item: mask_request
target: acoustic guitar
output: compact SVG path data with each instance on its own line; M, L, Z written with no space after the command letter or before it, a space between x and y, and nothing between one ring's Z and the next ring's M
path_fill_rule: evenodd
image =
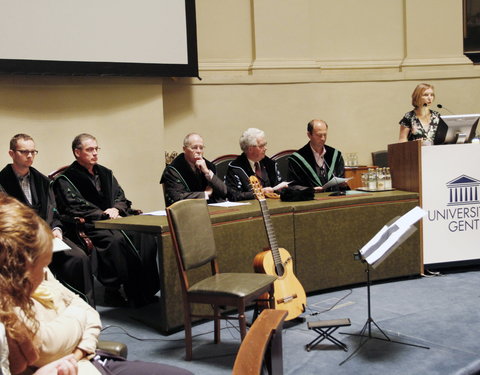
M294 274L293 269L293 260L288 251L278 246L265 197L260 182L256 176L251 176L249 179L254 194L260 204L261 209L269 243L270 249L257 254L254 259L254 268L255 272L277 276L277 280L274 283L274 297L275 309L282 310L286 310L288 314L285 320L290 320L295 318L305 311L306 301L306 294L303 287Z

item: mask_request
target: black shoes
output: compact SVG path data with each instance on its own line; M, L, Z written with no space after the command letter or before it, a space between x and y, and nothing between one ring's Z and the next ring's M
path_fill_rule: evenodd
M125 299L121 293L119 288L111 287L105 287L104 302L107 306L116 307L128 307L129 305L128 301Z

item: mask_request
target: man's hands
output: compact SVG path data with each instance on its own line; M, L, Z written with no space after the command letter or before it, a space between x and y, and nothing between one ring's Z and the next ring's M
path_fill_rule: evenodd
M104 211L105 215L106 213L111 219L115 219L121 216L120 215L118 208L109 208Z

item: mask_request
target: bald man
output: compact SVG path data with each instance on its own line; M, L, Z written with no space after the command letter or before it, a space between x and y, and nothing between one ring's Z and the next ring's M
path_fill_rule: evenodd
M307 134L309 141L306 145L294 153L289 158L289 180L292 181L292 185L297 185L313 187L316 192L338 190L338 187L334 186L327 189L323 187L332 177L344 177L345 172L344 167L344 161L341 152L334 148L326 145L328 129L328 124L322 120L314 119L309 122L307 126ZM340 189L348 189L347 184Z
M227 188L225 184L216 174L216 169L214 164L207 160L203 156L205 147L203 139L198 133L190 133L184 138L183 147L184 152L177 156L172 163L166 167L159 183L163 184L166 207L177 201L185 199L206 199L208 203L212 203L225 201L227 194Z

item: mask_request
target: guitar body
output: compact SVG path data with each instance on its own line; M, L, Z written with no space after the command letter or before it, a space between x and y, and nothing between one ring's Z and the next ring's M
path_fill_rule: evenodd
M283 270L283 274L279 276L271 250L264 251L256 255L254 259L254 268L256 272L277 276L278 278L274 283L274 295L275 309L282 310L286 310L288 314L285 320L290 320L295 318L305 311L306 301L306 294L303 287L293 272L293 261L288 251L282 248L278 248L278 253L280 257Z

